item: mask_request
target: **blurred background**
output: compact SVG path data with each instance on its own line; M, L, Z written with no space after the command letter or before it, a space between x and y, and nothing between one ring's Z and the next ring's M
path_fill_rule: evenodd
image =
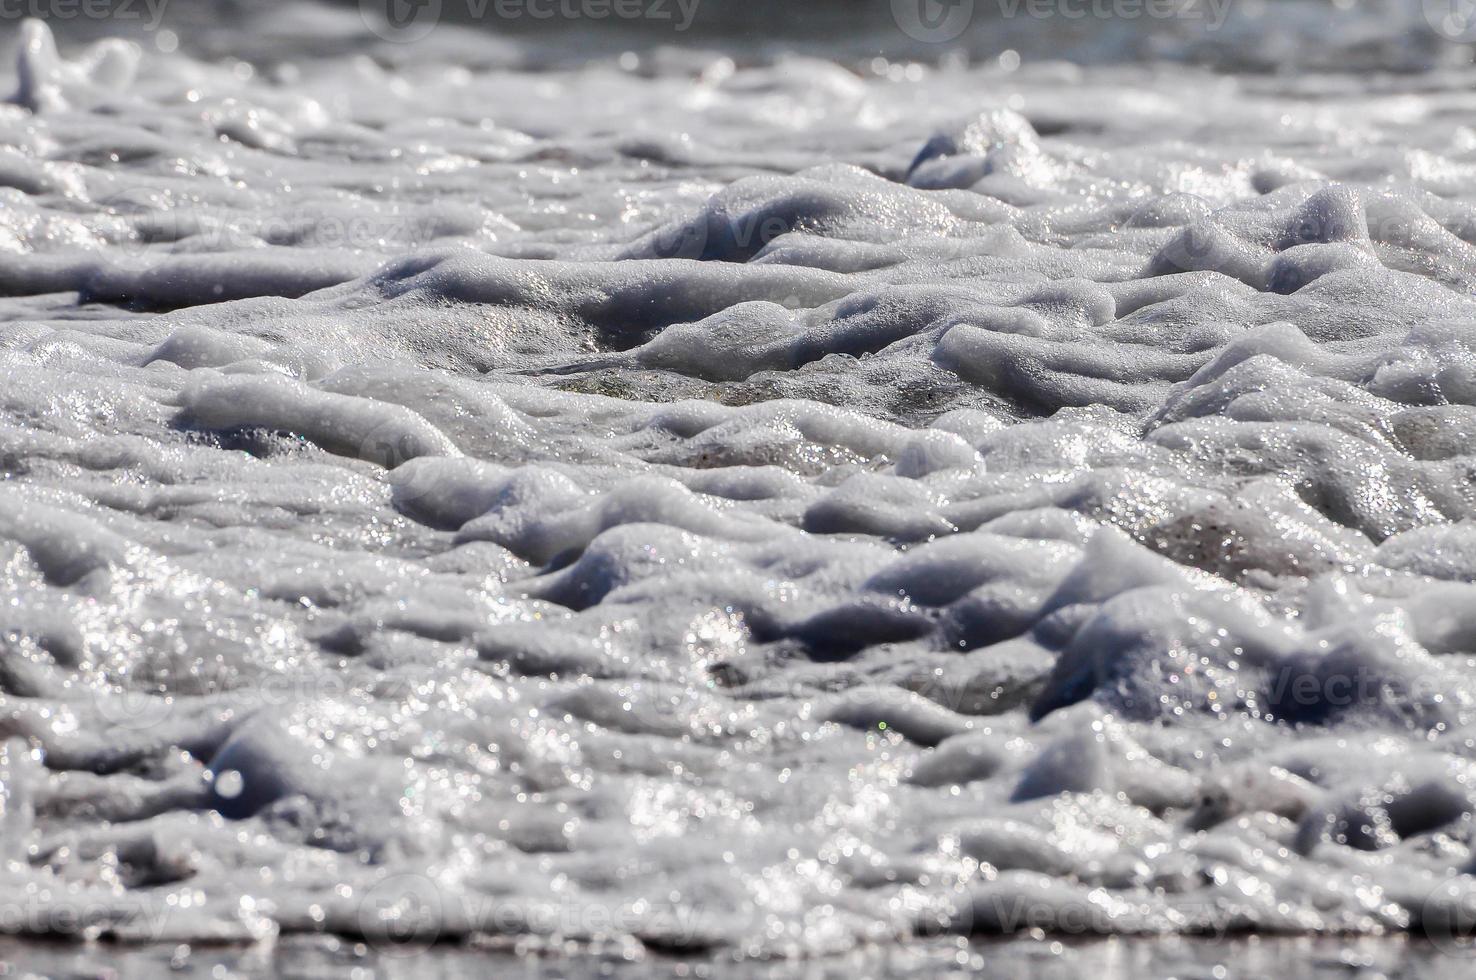
M887 58L929 62L999 58L1060 59L1084 64L1158 60L1196 63L1234 71L1404 71L1470 63L1476 46L1476 0L0 0L0 22L35 16L48 21L61 39L135 35L147 46L267 61L364 51L385 62L436 55L464 64L518 63L521 67L651 49L721 51L736 59L764 60L780 49L843 59Z

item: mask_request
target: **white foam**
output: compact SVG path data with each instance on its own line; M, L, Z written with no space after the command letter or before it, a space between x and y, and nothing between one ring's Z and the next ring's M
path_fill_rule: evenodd
M1421 75L1223 78L1185 67L915 66L757 55L739 63L689 50L577 64L538 61L539 46L455 32L375 61L353 53L277 68L109 46L81 52L28 24L0 133L0 609L0 856L7 887L37 896L40 933L80 903L93 911L81 934L192 942L327 930L383 942L507 934L794 956L944 931L1372 933L1446 921L1470 901L1476 548L1472 132L1456 125L1469 100L1470 69L1429 64ZM315 13L348 39L355 13Z

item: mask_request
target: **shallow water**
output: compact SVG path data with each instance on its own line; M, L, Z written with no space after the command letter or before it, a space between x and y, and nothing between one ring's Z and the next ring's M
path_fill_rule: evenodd
M906 947L874 947L819 959L763 961L714 957L694 959L605 952L521 954L501 949L437 947L381 950L328 937L292 940L248 948L132 947L19 944L0 946L0 964L69 977L126 980L167 975L231 980L262 977L471 980L491 975L529 980L567 980L688 977L745 980L845 980L856 976L1032 978L1066 980L1088 975L1106 980L1136 980L1142 976L1237 980L1285 975L1290 969L1313 980L1444 980L1469 976L1474 954L1469 945L1449 946L1401 939L1266 937L1221 942L1175 937L1076 941L1029 937L983 942L938 942Z
M1476 302L1476 136L1466 113L1474 72L1444 47L1412 73L1224 75L1178 62L912 61L658 47L571 62L540 40L493 38L444 25L422 46L369 46L308 58L262 23L240 52L63 43L27 26L0 132L0 511L2 932L178 946L328 933L391 952L432 942L787 960L980 936L1420 935L1447 951L1476 924L1471 838L1476 751ZM353 12L302 12L299 36L364 33ZM1325 50L1368 53L1367 31L1349 29ZM1375 48L1410 51L1402 28Z

